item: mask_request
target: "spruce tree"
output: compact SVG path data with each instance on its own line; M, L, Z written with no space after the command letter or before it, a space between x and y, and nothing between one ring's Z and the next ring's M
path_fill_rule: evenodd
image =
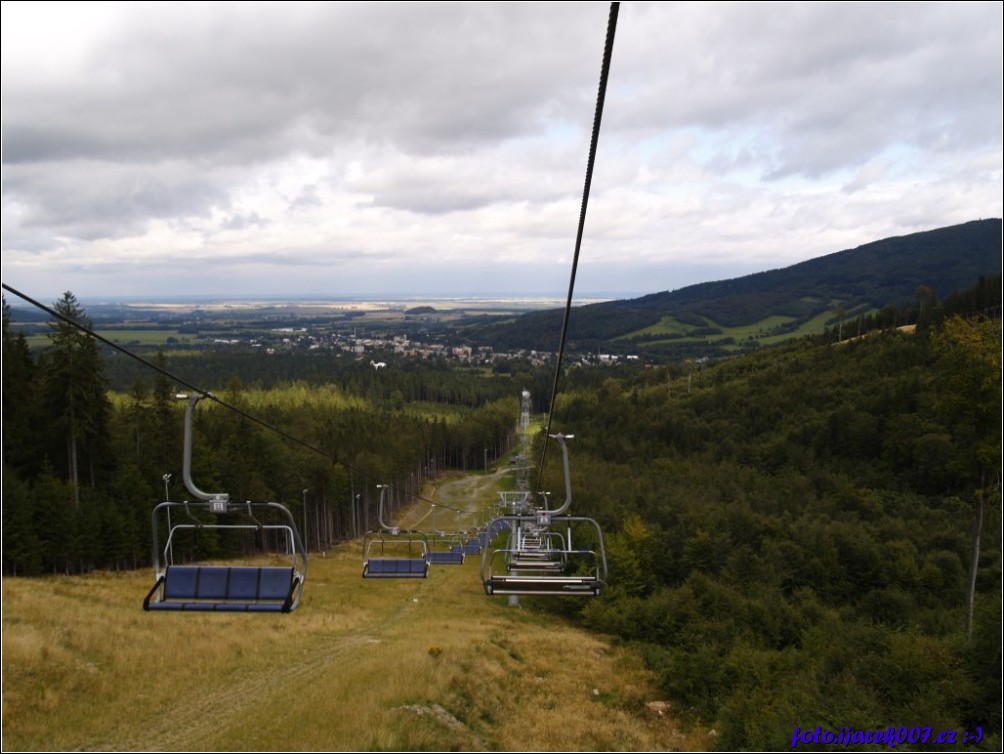
M82 476L91 486L95 486L108 445L108 420L110 409L102 361L95 339L87 331L92 327L82 307L71 292L66 292L53 306L61 318L50 323L50 345L43 358L44 389L44 407L47 415L49 432L54 441L50 447L53 458L65 463L66 479L70 484L72 504L79 506L79 488Z

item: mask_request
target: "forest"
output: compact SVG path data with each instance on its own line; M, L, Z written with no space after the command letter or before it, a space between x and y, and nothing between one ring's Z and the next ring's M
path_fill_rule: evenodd
M576 514L596 517L605 532L611 579L603 597L595 600L528 600L534 609L553 612L641 648L668 699L716 730L719 749L773 749L798 727L874 728L927 726L981 734L980 749L998 750L1001 742L1001 325L999 280L916 312L916 332L906 334L877 321L852 338L844 328L727 359L567 370L551 412L555 429L574 435L571 452ZM360 534L373 519L376 483L393 483L401 506L431 476L450 469L479 470L503 457L512 448L521 388L545 394L548 375L523 364L493 372L449 372L430 366L375 371L351 364L319 371L315 379L246 380L201 354L207 390L324 452L313 452L216 405L199 411L194 474L204 488L225 489L234 497L280 499L300 515L323 519L309 544L317 549ZM177 385L159 371L136 379L130 390L109 391L102 355L94 341L66 324L53 324L48 348L33 353L5 319L3 349L3 574L21 576L147 566L150 510L165 494L180 495L181 409ZM87 315L69 292L54 307L81 322ZM545 489L561 488L559 463L552 457L541 482ZM161 357L165 370L188 368Z
M809 721L826 729L919 726L982 732L999 748L1001 723L1001 509L1000 504L1001 320L953 317L913 336L891 331L848 342L798 342L731 360L687 376L670 367L567 391L553 409L562 430L575 432L574 463L578 506L609 530L610 587L603 600L567 607L590 627L642 645L668 696L718 729L720 749L769 749Z
M150 511L162 499L185 499L181 473L183 406L173 374L214 394L241 413L211 404L197 413L194 432L193 475L200 487L227 491L235 499L275 500L286 504L297 516L320 520L307 545L320 549L359 535L376 522L376 484L394 484L394 506L405 504L437 470L480 470L511 450L524 372L504 375L451 373L435 365L404 365L399 369L378 371L354 360L316 359L318 381L287 380L289 360L269 359L270 374L245 385L243 379L259 373L246 365L257 356L247 353L235 361L227 353L154 359L144 378L130 363L131 388L110 391L105 360L95 340L64 322L53 323L49 346L34 354L4 316L3 425L3 574L81 573L94 569L138 568L150 562ZM70 292L54 304L55 311L85 325L87 315Z
M929 291L934 299L943 300L972 286L976 278L993 278L1000 265L1001 220L986 219L904 236L884 239L786 267L725 280L702 283L632 299L610 301L579 307L569 324L569 340L581 350L638 354L662 361L675 361L702 355L716 357L730 355L729 344L694 342L709 321L720 327L747 326L773 316L788 318L794 331L824 314L837 323L839 310L858 316L886 319L895 324L913 323L920 312L917 290ZM482 342L501 349L521 348L553 349L562 318L559 309L526 314L511 323L495 322L472 328L472 334ZM699 329L690 331L691 337L675 341L650 342L634 335L668 316ZM999 300L999 284L992 294Z

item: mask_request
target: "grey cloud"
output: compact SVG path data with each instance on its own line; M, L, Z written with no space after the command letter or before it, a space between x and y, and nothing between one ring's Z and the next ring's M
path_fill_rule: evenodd
M318 194L318 188L316 184L306 185L288 206L291 211L305 210L323 206L323 203Z
M128 32L94 53L71 83L54 85L32 79L30 71L4 77L5 162L73 157L135 159L207 155L220 163L262 161L296 148L321 153L339 138L399 139L406 149L454 149L524 131L564 100L570 82L593 83L581 70L555 68L570 52L554 48L554 28L579 27L583 20L563 7L394 4L214 4L175 13L173 5L145 6L128 19ZM549 79L560 95L541 103L541 84Z
M227 194L216 184L201 177L188 166L134 167L84 161L71 161L61 165L58 171L50 165L40 170L21 164L5 169L5 203L16 202L23 208L17 223L19 228L31 231L46 227L54 235L85 240L120 238L141 233L151 220L196 216L207 217L213 206L224 206L228 203Z
M510 162L504 153L481 154L478 160L456 158L442 159L393 161L347 184L352 190L371 195L374 205L431 215L473 210L496 204L517 203L543 204L563 198L581 177L577 172L572 180L562 180L555 184L544 179L557 173L567 179L566 171L555 166L549 171L546 161L527 164Z
M240 230L252 227L263 227L267 225L267 221L264 220L255 212L244 214L235 214L231 216L221 224L221 228L225 230Z
M860 165L892 144L905 142L921 148L980 147L1000 142L1000 99L986 95L1001 88L1001 7L988 4L873 3L843 4L714 3L701 7L685 6L680 24L670 29L660 9L647 8L647 25L636 25L631 33L639 39L638 52L627 51L626 77L637 84L611 114L620 129L649 132L667 128L700 127L738 136L754 131L763 136L755 152L766 176L804 175L814 178L833 170ZM657 25L667 33L661 47L651 38Z
M541 259L542 239L559 239L576 222L608 4L600 3L189 3L115 4L106 34L65 68L20 64L5 45L2 77L4 252L39 255L53 248L112 266L120 261L83 242L93 239L125 239L119 247L146 249L154 226L161 249L196 254L224 270L239 230L257 228L248 257L283 269L335 260L344 268L357 253L390 274L397 259L414 268L458 239L473 249L521 249L521 259ZM800 222L890 235L889 222L920 222L918 229L1000 213L1002 5L992 3L638 3L622 4L591 209L590 242L608 239L610 259L628 236L638 258L744 249L760 234L775 245ZM895 199L899 186L919 187L923 202ZM879 182L897 184L878 198L869 190ZM618 206L606 220L600 198ZM726 235L741 225L743 239Z

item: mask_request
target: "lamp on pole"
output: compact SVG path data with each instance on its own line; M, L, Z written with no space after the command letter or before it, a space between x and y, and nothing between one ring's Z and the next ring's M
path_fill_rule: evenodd
M307 495L308 489L303 489L302 492L303 499L304 543L305 548L309 553L308 521L307 512Z
M165 493L164 502L168 502L170 497L169 492L169 484L172 474L170 473L165 473L162 477L164 484ZM167 516L167 523L169 535L171 531L171 515L170 507L166 508ZM173 563L173 541L171 541L169 553Z

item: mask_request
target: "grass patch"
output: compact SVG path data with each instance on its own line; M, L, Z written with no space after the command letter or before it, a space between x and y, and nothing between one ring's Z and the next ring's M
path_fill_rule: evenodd
M657 323L618 337L614 340L627 340L637 337L647 337L664 335L667 336L685 336L694 329L693 325L680 322L673 315L663 315ZM707 326L714 326L710 321Z
M317 750L649 750L687 747L663 721L648 721L640 710L654 693L640 662L595 636L483 595L476 563L435 569L427 580L362 580L359 546L352 543L327 558L313 558L302 607L292 615L195 614L145 614L139 605L153 578L147 573L99 573L77 578L3 579L3 747L20 750ZM581 713L594 688L603 689L602 715Z
M822 334L828 326L833 326L834 313L828 310L795 327L796 317L781 315L772 315L756 322L733 327L723 326L706 317L701 318L704 324L700 327L681 322L671 315L664 315L658 323L616 338L619 341L627 341L633 338L644 338L644 345L664 345L702 342L721 345L723 340L731 342L724 347L738 350L752 342L762 345L770 345L805 336Z
M97 573L74 578L3 579L3 749L8 750L466 750L670 750L707 748L705 734L686 732L677 721L646 715L644 703L658 698L651 678L637 654L528 607L511 608L505 599L485 597L474 557L463 566L434 567L427 579L363 580L360 542L351 542L312 560L301 607L291 615L144 613L140 602L152 584L152 572ZM491 484L502 475L479 475L440 483L441 501L483 500L495 495ZM428 512L413 508L403 518L423 520Z

